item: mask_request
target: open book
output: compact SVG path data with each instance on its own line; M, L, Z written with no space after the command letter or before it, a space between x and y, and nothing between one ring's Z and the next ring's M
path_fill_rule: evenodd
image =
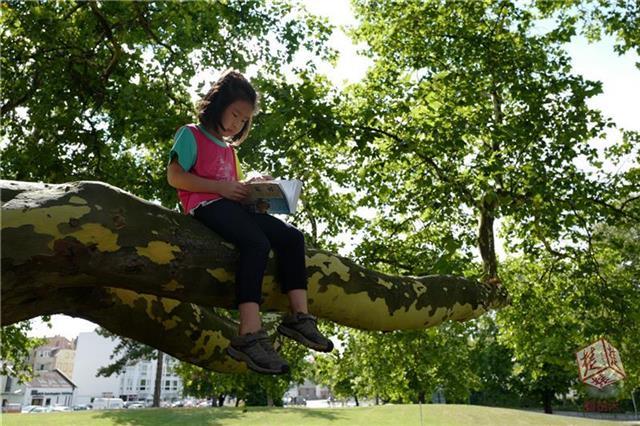
M263 202L268 204L267 212L271 213L284 214L293 214L296 212L298 201L301 191L302 185L302 181L296 179L292 180L288 180L274 179L275 180L252 182L248 183L249 195L243 202L250 205L255 211L260 211L260 207Z

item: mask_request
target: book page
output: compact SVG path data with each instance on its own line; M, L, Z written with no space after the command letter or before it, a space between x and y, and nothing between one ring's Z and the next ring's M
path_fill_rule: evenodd
M298 200L301 192L302 182L299 180L277 180L284 193L289 207L290 214L294 214L297 209Z
M248 184L249 194L245 202L252 205L261 199L269 203L269 212L280 214L294 214L296 210L299 197L301 192L302 182L299 180L286 180L277 179L269 181L252 182Z
M249 192L248 200L253 202L259 199L286 198L284 193L280 185L274 181L266 181L262 182L253 182L248 184Z

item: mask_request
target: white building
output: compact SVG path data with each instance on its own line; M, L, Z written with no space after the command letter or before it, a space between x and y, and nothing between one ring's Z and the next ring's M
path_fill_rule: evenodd
M34 377L30 382L22 384L17 383L17 379L5 376L0 376L0 385L3 391L2 394L3 405L6 403L18 403L23 406L30 405L35 405L46 406L55 405L70 406L72 402L76 386L64 373L57 369L51 371L36 371Z
M308 379L304 379L304 382L301 384L295 384L285 393L284 398L286 399L296 397L302 397L308 400L323 399L327 399L330 395L330 391L327 386L322 385L318 385Z
M109 365L112 361L110 358L118 342L99 335L95 332L83 332L78 335L76 342L76 350L72 378L77 387L73 404L86 404L90 403L92 398L97 397L115 397L119 396L119 383L118 378L114 375L110 377L95 377L99 368Z
M157 360L151 360L149 361L141 361L131 366L126 367L125 372L119 376L119 396L125 400L152 401L155 384ZM174 401L182 397L182 382L180 377L175 374L174 368L178 361L166 354L163 358L163 369L161 383L161 401Z
M75 365L73 371L73 380L78 387L74 404L89 404L94 397L119 397L126 401L152 401L155 383L157 360L141 361L131 366L126 367L124 373L107 377L96 377L97 370L114 362L110 357L119 341L101 336L95 332L79 333L76 343ZM161 401L173 401L182 397L182 380L175 374L174 365L178 362L173 358L165 354L161 386Z

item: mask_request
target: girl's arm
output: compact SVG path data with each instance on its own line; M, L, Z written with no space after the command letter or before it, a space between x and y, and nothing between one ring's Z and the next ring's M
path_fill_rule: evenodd
M192 192L199 192L218 193L224 197L236 201L240 201L248 195L248 190L242 183L235 181L219 181L200 177L185 171L178 162L177 157L174 157L168 166L167 171L167 181L172 187Z

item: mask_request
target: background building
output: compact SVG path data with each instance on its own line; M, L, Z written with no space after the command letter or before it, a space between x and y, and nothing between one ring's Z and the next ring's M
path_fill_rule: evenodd
M30 405L37 405L44 406L55 405L70 406L72 403L76 387L69 377L59 370L57 369L51 371L39 371L35 372L35 377L29 383L19 384L14 377L0 376L0 384L2 391L2 397L3 405L13 403L18 403L23 406Z
M98 369L111 363L110 357L117 345L117 341L109 339L99 335L95 332L84 332L79 334L76 340L76 351L72 377L73 382L78 386L73 403L74 404L86 404L90 403L92 398L97 397L119 397L119 384L118 377L114 376L108 377L95 377Z
M47 339L47 343L34 349L31 354L29 361L34 371L34 372L43 371L53 371L57 369L63 373L68 377L72 376L75 354L75 346L73 342L62 336L55 336Z
M34 378L30 383L18 384L16 378L0 376L0 385L3 404L18 403L24 405L63 405L90 404L95 397L119 397L125 400L152 402L154 390L157 363L155 360L141 361L125 368L124 373L108 377L96 376L99 369L108 365L114 360L110 358L119 341L106 338L94 331L80 333L74 342L60 336L48 338L46 344L34 349L28 357L34 371ZM175 365L179 362L166 354L163 358L163 368L161 384L161 401L172 402L181 398L183 389L181 378L175 374Z
M141 361L131 366L128 366L123 374L119 376L119 395L125 400L134 400L152 402L155 384L157 360L151 360L149 361ZM181 398L182 396L182 382L180 377L175 374L174 367L178 361L166 354L163 358L163 368L161 384L161 400L171 402Z
M110 357L119 341L104 337L95 332L80 333L76 341L76 350L75 363L73 371L73 380L78 387L74 404L89 404L94 397L119 397L126 401L152 401L154 390L157 360L143 361L126 367L124 373L107 377L96 377L98 370L108 365L113 361ZM182 397L182 380L174 373L174 365L178 362L173 358L165 354L164 360L161 389L161 401L173 401Z
M285 399L289 398L302 397L307 400L326 399L330 397L330 391L328 387L321 385L317 385L310 380L306 378L303 383L298 385L293 386L285 393L284 397Z

